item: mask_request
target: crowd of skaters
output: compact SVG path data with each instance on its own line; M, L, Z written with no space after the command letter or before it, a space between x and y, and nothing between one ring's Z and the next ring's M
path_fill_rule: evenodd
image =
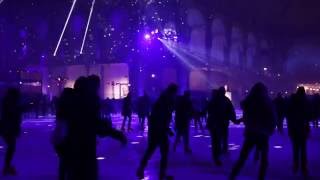
M121 111L123 122L120 130L113 127L111 115L114 111L114 104L111 99L101 100L99 96L100 81L99 77L93 75L86 77L80 77L75 83L74 88L65 88L55 102L56 126L52 136L52 143L59 158L59 179L74 180L91 180L98 179L98 168L96 157L97 137L111 137L118 140L125 145L127 142L124 131L129 131L133 130L131 124L133 111L137 111L139 122L139 129L144 131L146 120L148 125L148 144L142 157L136 174L139 179L143 179L146 166L156 149L159 148L161 156L160 164L159 179L168 179L172 177L166 173L170 146L170 137L175 136L173 147L175 151L182 137L185 151L188 154L193 153L189 143L189 129L193 119L195 127L204 128L204 123L211 136L212 150L212 160L218 166L223 166L221 156L228 153L228 139L230 122L237 124L243 123L245 127L244 132L244 140L239 157L232 169L229 178L236 179L251 151L255 149L255 158L260 161L259 179L265 179L267 172L268 164L269 140L276 129L283 134L284 119L286 119L289 137L292 143L293 155L293 170L296 174L299 170L304 176L308 177L307 141L309 136L311 122L314 127L318 127L318 120L320 116L320 95L307 96L303 87L299 87L295 93L288 97L283 97L280 93L273 101L269 95L267 87L262 83L255 84L240 105L244 115L237 120L235 109L230 99L226 97L226 91L224 87L212 90L211 96L209 100L192 99L190 91L185 91L182 96L178 96L178 86L174 84L169 85L156 100L151 100L146 92L133 103L133 99L130 93L122 100ZM16 175L16 170L11 162L14 156L17 139L20 135L22 118L22 113L28 111L28 106L22 103L19 89L10 87L2 101L1 107L0 134L7 146L3 171L3 175Z

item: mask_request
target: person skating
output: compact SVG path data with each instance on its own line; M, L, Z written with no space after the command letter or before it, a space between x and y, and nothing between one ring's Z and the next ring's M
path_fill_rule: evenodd
M258 179L261 180L265 179L266 174L268 166L269 138L273 133L276 126L276 113L274 109L272 101L268 94L268 91L264 84L258 82L251 90L249 94L246 98L241 104L241 107L243 111L243 119L245 126L245 130L244 135L245 139L240 153L240 156L233 168L229 178L232 180L236 179L249 155L251 151L255 148L258 150L261 157L260 160L260 167Z
M207 112L208 110L208 118L207 127L209 131L211 136L212 150L213 160L217 166L221 166L222 164L220 157L223 153L227 153L228 149L228 136L229 120L236 122L236 117L234 108L231 102L225 95L226 91L223 87L212 92L212 97L208 105Z
M291 140L293 152L293 170L296 174L300 169L304 176L308 176L307 155L307 141L309 136L310 130L309 123L311 119L311 110L310 103L307 98L304 87L299 87L296 93L291 96L288 104L287 119L288 133Z
M193 107L189 91L186 91L183 96L179 97L176 104L175 113L175 120L176 138L174 144L174 152L182 136L183 139L184 145L184 150L187 154L192 152L189 144L189 135L190 123L192 118L193 112Z
M3 175L16 175L16 170L12 163L12 161L14 157L16 149L16 142L18 137L20 136L21 132L22 115L25 110L25 108L22 104L21 99L21 94L19 89L15 88L9 88L3 100L2 105L2 111L0 123L0 136L2 136L7 147L5 154L4 166L3 171Z
M131 126L132 116L132 98L130 93L128 93L128 95L123 99L122 110L122 114L123 118L124 118L122 123L121 130L124 131L125 129L126 122L128 121L128 131L131 131L132 130Z
M158 147L160 148L161 157L159 178L162 180L168 177L166 173L168 160L169 144L169 136L173 135L170 127L170 123L172 119L172 114L174 110L174 105L177 92L177 85L172 84L163 92L153 106L149 119L148 124L148 145L146 150L140 163L139 167L137 171L137 176L140 180L144 178L144 171L150 158Z

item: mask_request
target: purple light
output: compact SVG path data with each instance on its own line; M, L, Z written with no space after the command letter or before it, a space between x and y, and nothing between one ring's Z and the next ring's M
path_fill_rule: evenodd
M155 74L151 74L151 77L154 78L157 76Z
M149 41L150 39L151 41L151 35L149 34L145 34L144 37L144 39Z

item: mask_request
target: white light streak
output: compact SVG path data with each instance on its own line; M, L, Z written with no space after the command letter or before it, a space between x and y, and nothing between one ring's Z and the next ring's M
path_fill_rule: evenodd
M77 1L78 0L74 0L68 15L67 19L63 28L63 30L60 36L58 43L54 52L53 56L56 56L62 39L68 24L70 18L74 9L75 5Z
M81 50L80 49L80 54L84 53L83 52L84 47L85 43L88 30L88 29L90 25L90 23L93 11L94 10L95 0L93 0L92 3L92 5L90 11L88 20L84 36L82 43Z

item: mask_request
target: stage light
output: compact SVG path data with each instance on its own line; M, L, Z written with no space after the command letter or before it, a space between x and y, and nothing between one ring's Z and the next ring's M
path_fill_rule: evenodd
M98 160L105 160L105 157L99 157L95 158Z
M78 0L74 0L70 10L66 21L61 34L57 45L55 50L53 56L56 56L58 50L62 39L64 34L70 18L73 11L76 3L77 1Z
M144 39L148 41L151 40L151 35L147 33L147 34L144 35Z
M157 76L155 74L151 74L151 78L155 78Z
M282 149L284 147L282 146L278 145L273 147L276 149Z
M197 138L203 137L203 135L195 135L192 137Z
M80 54L84 53L83 52L83 50L85 43L87 34L89 26L90 26L90 23L93 11L94 10L95 0L93 0L92 3L92 5L90 11L88 20L84 36L82 43L81 50L80 49Z

